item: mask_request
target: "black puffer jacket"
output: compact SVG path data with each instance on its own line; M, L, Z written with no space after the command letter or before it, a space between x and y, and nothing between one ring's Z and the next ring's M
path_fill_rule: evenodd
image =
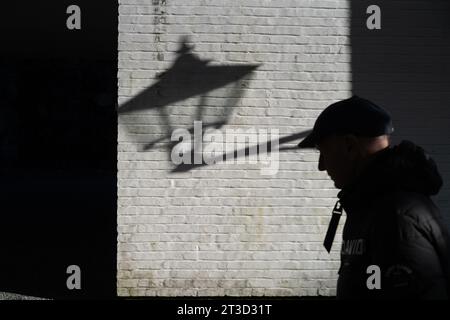
M343 239L337 293L338 299L384 298L445 299L450 298L450 272L449 268L450 252L447 230L438 209L429 197L438 193L442 185L442 179L433 160L426 155L423 149L408 141L404 141L398 145L388 148L376 153L374 160L354 185L339 192L339 197L347 217L343 232ZM377 271L369 266L379 266L380 282L376 277Z

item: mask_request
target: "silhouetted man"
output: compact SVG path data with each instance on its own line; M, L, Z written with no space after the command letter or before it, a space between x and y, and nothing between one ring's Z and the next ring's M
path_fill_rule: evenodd
M341 251L341 262L337 286L337 299L379 298L384 299L448 299L450 295L449 263L450 252L448 236L438 209L429 197L439 192L442 185L442 179L433 160L418 146L408 141L402 141L398 146L391 146L388 139L393 130L390 114L383 109L368 100L356 96L330 105L318 117L311 133L299 144L299 148L316 148L320 151L319 170L325 170L340 190L324 243L325 248L330 251L340 216L344 208L347 217L343 231L343 239Z

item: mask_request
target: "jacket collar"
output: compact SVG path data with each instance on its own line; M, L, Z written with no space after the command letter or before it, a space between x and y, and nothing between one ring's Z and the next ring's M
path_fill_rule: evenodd
M383 159L387 154L391 148L389 147L381 150L372 155L372 158L356 180L356 181L342 189L337 195L344 208L347 208L356 202L360 202L367 197L373 195L383 190L380 186L382 182L379 176L380 166L382 166Z

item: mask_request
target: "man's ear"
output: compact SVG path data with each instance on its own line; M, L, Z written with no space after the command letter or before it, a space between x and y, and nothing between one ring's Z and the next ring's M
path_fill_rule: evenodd
M344 135L344 144L348 153L354 156L360 153L360 146L358 138L355 135L351 134L348 134Z

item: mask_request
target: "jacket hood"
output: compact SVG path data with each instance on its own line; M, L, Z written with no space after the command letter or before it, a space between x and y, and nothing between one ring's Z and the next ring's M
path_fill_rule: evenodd
M401 190L417 192L428 196L437 194L443 185L443 181L435 162L424 150L424 149L410 141L405 140L395 146L391 146L374 155L375 157L373 162L367 169L359 181L367 188L371 190L381 188L384 190L401 189ZM360 183L356 183L355 187L362 187Z

